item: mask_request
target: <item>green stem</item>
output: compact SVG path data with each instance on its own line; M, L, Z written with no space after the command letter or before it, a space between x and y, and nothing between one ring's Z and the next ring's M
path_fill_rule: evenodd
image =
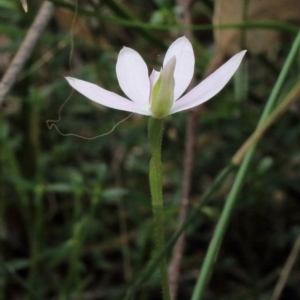
M149 173L150 187L152 199L152 205L154 217L155 234L156 252L158 253L164 250L165 247L164 242L164 225L163 227L164 217L162 195L162 174L161 151L162 135L163 127L163 123L162 119L150 118L148 130L149 134L149 139L152 152L152 157L150 161L150 168ZM163 300L170 300L170 296L168 279L167 272L166 260L164 256L161 260L159 265L163 295Z
M182 233L188 229L190 225L196 226L201 220L201 210L203 206L207 204L215 193L220 188L224 181L228 176L236 167L232 164L222 170L215 180L212 186L206 190L203 196L196 207L196 208L191 211L180 228L177 230L167 242L165 248L154 256L144 270L139 274L135 278L129 286L130 286L128 293L124 296L125 291L124 291L114 299L116 300L129 300L133 299L138 290L140 289L144 282L146 282L157 268L157 266L166 253L170 251Z
M272 21L252 21L232 23L221 24L215 25L208 24L202 25L193 25L183 26L179 24L162 24L143 22L136 19L130 19L129 17L121 16L121 18L117 17L109 17L105 14L102 14L97 11L88 10L78 6L78 12L82 15L88 16L95 17L106 22L115 24L120 25L125 27L134 28L142 30L147 30L149 34L144 34L144 32L140 31L148 40L161 47L166 48L165 44L161 41L157 43L158 39L155 39L156 43L154 43L153 35L149 38L150 31L157 30L161 31L180 30L206 31L210 31L214 29L229 29L233 28L240 29L256 29L277 30L284 31L292 33L297 33L299 27L295 25L286 22ZM76 9L75 5L70 4L64 1L58 0L50 0L54 5L61 7L66 8L74 12ZM22 31L16 30L7 26L0 25L0 31L8 34L12 36L19 36ZM115 11L116 15L118 13Z
M202 266L201 273L197 281L192 298L192 300L198 300L202 298L204 291L212 273L213 265L217 257L218 252L232 212L236 200L252 158L257 143L255 143L247 152L239 169L234 183L230 192L226 200L225 205L217 225ZM300 31L297 36L281 72L273 89L257 126L258 128L262 127L273 109L276 100L282 87L300 45Z

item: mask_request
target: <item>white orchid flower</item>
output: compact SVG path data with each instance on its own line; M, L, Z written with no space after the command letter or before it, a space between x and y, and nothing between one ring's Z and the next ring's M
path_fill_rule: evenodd
M125 47L120 51L116 66L116 73L120 87L130 100L91 83L70 77L65 77L72 87L86 97L95 102L108 107L120 110L151 116L155 118L161 118L199 105L215 96L226 84L237 70L246 52L242 51L234 56L208 77L181 98L180 97L187 88L193 76L195 60L192 45L186 37L181 37L171 44L164 58L163 67L160 72L153 70L152 74L148 77L148 70L146 64L140 55L135 50Z

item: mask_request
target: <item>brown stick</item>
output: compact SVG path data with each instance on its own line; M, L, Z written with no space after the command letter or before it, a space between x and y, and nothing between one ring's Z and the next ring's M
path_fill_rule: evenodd
M271 300L276 300L280 299L283 289L287 281L291 271L295 263L300 251L300 235L299 235L296 240L288 258L282 270L277 284L272 295Z
M0 83L0 105L1 105L5 97L9 92L14 84L16 80L17 76L23 68L34 48L38 39L51 18L54 8L54 4L46 0L42 5L33 23L29 29L27 34L20 47L5 73Z
M192 171L193 169L194 151L195 142L197 130L197 120L198 112L195 110L191 110L189 113L186 128L186 137L184 159L184 167L183 178L182 195L179 213L178 220L178 228L182 225L186 217L189 204L189 198L191 183ZM169 275L170 289L171 299L175 300L177 296L178 284L179 272L182 256L184 250L185 234L183 233L178 239L173 249L172 256L169 266L168 275Z
M291 104L299 98L300 92L300 82L294 86L294 87L287 95L284 99L278 106L271 114L267 119L264 124L261 128L257 128L244 143L239 149L233 157L232 160L232 164L238 166L241 162L244 156L247 152L265 133L275 122L288 108Z
M186 128L186 136L184 158L183 184L182 187L182 195L178 219L178 228L182 225L186 217L189 204L189 197L191 184L191 180L193 167L194 153L194 149L197 127L197 118L198 114L196 109L189 111L189 113ZM172 255L168 270L169 285L171 298L173 300L177 299L178 281L180 271L180 267L182 256L184 250L185 234L183 233L178 239L173 249ZM177 4L182 8L183 13L181 21L183 25L190 25L191 22L189 10L193 0L177 0ZM185 31L185 35L190 39L193 37L190 31ZM194 82L194 77L190 85L193 86Z

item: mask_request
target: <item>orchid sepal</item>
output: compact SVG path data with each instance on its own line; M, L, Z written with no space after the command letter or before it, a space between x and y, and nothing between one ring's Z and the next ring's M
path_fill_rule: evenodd
M147 67L143 59L135 50L125 47L119 53L116 69L118 81L121 88L129 99L125 98L91 83L71 77L66 78L71 86L76 90L91 100L100 104L108 107L125 111L153 117L158 119L200 105L213 97L226 85L238 68L247 50L242 51L235 55L208 77L186 94L180 98L189 85L194 72L194 55L191 43L186 37L181 37L171 44L166 54L161 72L153 71L149 78Z

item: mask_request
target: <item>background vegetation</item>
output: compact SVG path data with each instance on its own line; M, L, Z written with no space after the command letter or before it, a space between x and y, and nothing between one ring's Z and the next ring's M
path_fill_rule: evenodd
M70 95L71 89L63 77L71 75L98 84L109 90L122 93L117 83L115 67L118 52L125 45L138 51L148 63L149 70L160 67L167 46L184 32L180 20L181 8L175 1L161 0L145 1L89 0L79 1L77 18L72 28L75 5L55 0L55 13L38 42L12 90L3 103L0 116L0 299L122 299L149 262L153 248L152 217L148 183L148 167L150 151L147 139L147 118L133 115L121 124L109 135L90 140L61 135L55 128L48 129L46 121L59 118L59 109ZM296 102L276 123L260 141L233 213L205 299L269 299L282 268L300 231L300 181L299 106ZM285 20L286 28L282 24L282 20L270 20L280 35L268 48L276 51L274 56L252 51L248 54L247 65L239 76L243 78L243 85L234 80L216 97L204 105L199 114L190 198L190 212L200 203L202 195L212 184L218 173L228 164L235 153L255 128L266 102L294 40L297 27ZM217 221L234 178L232 173L204 207L188 229L180 272L178 299L190 299L206 251ZM166 216L166 239L177 229L177 218L182 189L185 136L187 113L178 113L166 119L163 142L164 196ZM89 101L77 93L73 93L62 109L60 122L55 123L62 133L72 133L86 137L93 137L110 131L113 125L127 117L127 113L101 107ZM0 0L0 73L4 73L38 12L41 1L28 1L29 12L25 15L19 2ZM196 60L196 82L200 81L215 50L212 30L213 0L193 1L190 9L194 48ZM142 284L138 285L136 299L160 299L161 295L157 270ZM299 299L299 265L296 261L281 299ZM280 93L282 98L299 78L300 59L299 54ZM70 50L74 50L69 64Z

